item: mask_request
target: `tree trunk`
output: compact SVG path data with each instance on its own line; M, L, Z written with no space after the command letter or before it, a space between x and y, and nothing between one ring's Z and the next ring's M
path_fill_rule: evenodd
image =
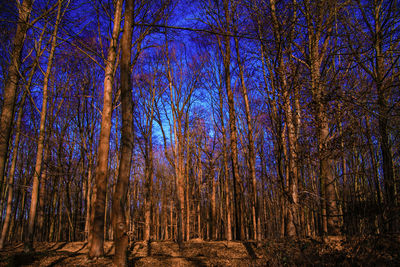
M220 48L222 53L223 58L224 72L224 80L228 99L229 115L230 142L231 150L232 171L233 181L235 213L235 231L237 240L244 240L244 232L242 219L241 196L240 176L239 176L237 136L236 117L234 102L234 97L233 92L231 86L231 76L230 72L231 58L231 52L230 39L229 35L225 35L223 41L224 45L224 49ZM228 0L223 1L226 23L226 27L230 27L231 15L232 17L231 2ZM227 34L229 34L231 30L227 29Z
M21 57L27 30L29 26L28 23L34 0L24 0L19 9L18 23L16 33L14 38L12 51L11 54L11 62L8 68L8 73L5 84L3 95L4 98L0 118L0 181L4 181L3 180L7 158L8 148L14 115L14 111L17 94L17 87L19 79L19 71L21 63ZM4 183L0 183L0 192L4 191L1 188Z
M13 153L8 183L8 194L6 216L3 225L2 231L0 239L0 251L3 247L8 233L11 211L11 207L13 195L13 188L15 173L15 168L17 159L20 136L20 130L23 112L24 107L27 94L28 91L31 86L34 75L37 67L38 61L40 56L44 50L38 52L39 54L33 64L32 69L21 100L20 107L16 124L16 134L14 142L15 147ZM39 39L38 43L40 48L41 46L46 27L44 27Z
M103 106L101 127L98 150L98 161L96 171L95 183L96 185L96 195L93 210L93 219L91 222L91 242L88 254L90 258L97 257L102 257L104 254L104 249L103 245L104 241L104 223L106 200L107 179L108 173L108 158L111 128L112 106L112 91L114 80L115 63L117 55L117 44L120 31L121 18L122 14L122 4L123 0L118 0L115 7L114 22L111 40L106 63L104 83L104 97Z
M320 173L321 191L324 194L321 196L322 204L322 210L323 222L326 217L326 225L323 230L326 234L335 235L340 234L334 182L335 184L335 179L332 169L332 161L328 145L330 140L329 124L327 111L326 90L321 75L322 71L321 68L323 59L327 57L328 49L334 14L333 7L336 7L336 3L331 3L327 1L323 1L314 4L320 14L311 14L312 3L303 3L308 11L305 13L307 28L307 38L308 54L310 77L310 87L312 95L313 103L315 107L316 133L318 145L318 152L320 167ZM326 209L326 216L323 214ZM313 26L318 24L318 27ZM322 38L325 34L325 39ZM322 17L328 17L325 19Z
M39 194L39 177L41 174L44 146L45 130L47 110L47 106L48 86L56 47L57 43L57 38L58 28L62 18L62 1L60 0L58 2L57 15L56 21L52 35L51 47L48 59L46 72L44 76L43 87L43 93L42 108L40 118L40 128L39 132L37 152L36 156L35 171L33 177L33 181L31 197L31 202L29 214L28 229L27 233L25 237L24 248L25 251L28 252L33 250L33 241L34 235L37 206Z
M239 74L240 78L243 97L245 105L245 110L247 130L248 152L248 162L250 175L250 179L252 188L251 203L252 227L253 239L256 240L258 239L259 225L257 224L258 218L257 210L258 204L257 191L256 168L256 157L254 139L253 127L252 123L250 106L248 96L247 88L245 83L244 70L244 66L241 60L239 42L238 36L234 37L236 49L237 63L239 67ZM234 34L237 35L237 26L238 25L234 24Z
M17 158L19 150L20 131L23 111L26 97L27 93L26 89L23 94L16 124L16 133L13 153L12 157L12 161L9 175L8 184L8 192L7 203L6 216L4 220L3 226L0 239L0 250L3 249L8 233L10 223L12 207L13 196L14 184L14 180L16 165ZM33 70L31 75L27 86L29 86L32 79L34 70Z
M114 233L115 255L112 262L117 266L127 266L128 228L126 222L126 217L125 213L126 207L127 193L129 182L132 158L133 144L133 111L131 77L131 54L133 27L134 5L134 0L127 0L125 3L125 13L124 30L121 42L122 51L121 58L121 107L122 119L121 142L121 157L119 169L119 173L117 182L113 197L112 216L112 222Z
M149 143L145 145L145 150L146 148L147 154L145 176L146 181L145 182L145 220L144 239L145 241L149 241L151 239L152 231L151 232L152 227L152 223L151 216L152 218L153 196L153 158L152 145L152 141L151 134L152 136L152 132L150 129L149 138Z
M224 186L225 190L225 199L226 219L227 223L226 224L226 238L228 241L232 240L231 218L230 191L229 185L230 186L229 180L230 180L228 165L227 141L227 139L224 119L223 102L223 97L222 86L219 86L218 90L219 96L220 122L222 137L223 138L222 142L223 164L225 180ZM221 78L220 76L221 80L222 82L222 76Z
M390 112L390 108L388 104L388 90L384 83L386 73L385 66L385 57L383 51L383 33L384 29L382 26L383 22L381 17L382 1L374 1L374 14L375 30L373 38L374 42L375 61L374 72L377 77L372 80L375 81L378 98L377 102L378 106L378 117L379 139L382 158L382 167L387 205L389 208L389 216L388 220L389 232L395 232L395 216L394 212L396 204L395 199L395 185L393 165L393 158L389 140L388 125L388 116Z

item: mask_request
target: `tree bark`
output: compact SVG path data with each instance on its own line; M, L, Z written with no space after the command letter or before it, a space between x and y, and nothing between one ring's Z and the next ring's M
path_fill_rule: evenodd
M219 86L218 88L220 116L221 131L223 140L222 141L223 165L225 180L224 186L225 192L225 198L226 220L227 220L226 227L226 238L228 241L232 240L231 218L230 191L230 184L229 182L230 178L228 166L227 140L225 125L224 119L223 98L222 86ZM222 82L222 77L220 77L220 78Z
M17 158L19 150L20 131L23 111L27 92L25 89L21 102L20 107L16 124L16 134L14 142L14 147L8 182L8 192L7 201L6 216L4 220L3 226L0 239L0 250L3 249L8 233L10 223L12 208L13 195L14 185L14 180L16 165ZM33 76L33 72L29 80L30 81L27 86L29 86Z
M29 18L34 0L25 0L19 8L18 23L16 33L14 38L12 51L11 54L11 62L8 68L8 73L5 84L3 95L4 99L0 117L0 181L3 181L6 165L8 149L13 120L14 116L14 112L17 94L17 87L20 76L19 71L21 63L21 57L25 39L27 31L29 27ZM0 185L0 192L3 192L2 188L3 182Z
M250 177L252 191L251 200L252 226L253 239L256 240L258 239L259 225L257 224L258 218L257 210L258 204L257 191L256 168L256 157L254 139L253 127L252 123L250 106L248 96L247 88L245 83L244 70L244 66L241 61L239 41L237 36L234 38L236 49L237 62L239 67L239 74L241 85L243 97L245 105L245 110L247 130L248 152L248 161ZM235 23L234 28L234 34L237 34L237 26Z
M19 150L20 130L24 107L27 94L31 86L34 75L37 68L39 58L42 54L44 50L39 51L31 70L30 75L23 94L20 105L20 109L17 120L16 125L16 134L14 142L14 149L13 153L12 160L8 182L8 194L6 215L1 234L0 241L0 249L2 249L5 241L7 237L10 219L11 213L11 207L13 195L13 188L15 173L15 169L16 165L17 157ZM38 43L40 48L42 42L44 33L45 33L46 26L45 26L40 36Z
M42 107L40 117L40 125L36 158L35 169L33 177L32 191L31 196L31 203L29 213L28 226L28 230L24 242L24 250L27 252L33 251L33 243L35 226L35 222L37 210L37 206L39 194L39 178L41 174L43 155L44 148L45 130L47 110L48 92L48 86L54 58L55 51L57 43L57 38L58 28L62 18L62 2L63 1L59 0L58 3L56 20L51 38L52 38L50 51L47 64L47 68L44 76L43 87L43 92Z
M224 49L221 48L223 58L224 72L224 80L228 99L229 117L230 142L231 150L231 155L234 196L235 214L235 226L236 240L243 240L244 238L243 220L242 216L241 199L241 191L239 171L238 158L238 143L237 138L236 115L234 101L234 96L233 91L231 87L231 75L230 71L231 59L230 32L230 24L232 15L231 4L230 0L224 0L223 3L225 15L226 25L225 24L227 36L226 34L223 39Z
M134 0L127 0L125 3L125 13L124 30L121 41L121 46L122 50L121 57L121 107L122 119L121 142L121 157L118 178L112 201L112 222L114 233L115 254L112 262L117 266L127 266L128 228L126 222L126 217L125 213L126 207L127 193L129 182L132 158L133 144L133 107L131 79L131 56L134 10Z
M275 71L281 90L283 101L283 107L285 114L285 122L287 130L288 149L289 151L287 160L288 168L288 189L289 203L287 221L287 236L296 236L296 219L298 216L297 204L298 206L298 174L297 163L296 134L290 98L289 88L287 80L286 69L283 56L283 51L280 45L282 41L281 31L281 27L276 14L275 0L270 0L272 22L277 54L277 64Z
M104 96L101 127L98 150L98 160L95 179L96 191L96 195L93 210L93 219L91 222L91 242L88 255L91 258L104 256L104 249L103 245L104 241L104 223L106 199L107 180L108 172L108 158L111 128L112 106L112 90L114 81L115 63L117 55L117 46L120 30L122 11L122 6L123 0L117 0L115 8L113 30L107 57L104 82Z
M316 3L303 3L306 11L305 15L307 27L307 36L308 56L310 76L310 87L315 111L314 112L316 123L316 133L318 145L318 154L320 166L319 172L321 185L321 190L323 193L321 197L322 203L322 213L327 212L325 217L323 213L323 222L326 218L326 226L324 226L324 234L335 235L340 234L334 182L336 182L332 169L332 160L330 155L329 146L330 137L329 124L327 111L328 107L326 99L326 89L324 85L321 68L323 60L327 57L329 41L335 12L337 3L332 3L328 1L323 1ZM310 14L313 9L317 10L318 14ZM312 26L317 24L318 27Z

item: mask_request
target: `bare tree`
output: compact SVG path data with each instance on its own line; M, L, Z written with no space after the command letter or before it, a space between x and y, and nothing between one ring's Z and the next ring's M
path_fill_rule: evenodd
M112 223L114 231L115 253L113 261L116 266L127 266L128 229L126 223L125 207L126 203L129 180L130 176L133 146L133 119L132 110L133 106L131 80L131 56L134 10L134 0L127 0L125 3L125 15L123 35L121 41L121 105L122 119L121 142L121 157L118 178L115 190L113 195L112 218Z
M0 180L3 181L7 157L8 148L14 115L15 104L17 95L17 88L20 77L20 73L21 57L24 45L26 34L29 27L29 20L34 0L26 0L20 5L18 5L18 21L16 33L14 37L13 46L11 54L11 62L8 68L8 72L4 89L4 98L0 118ZM1 183L0 188L3 187Z
M112 110L112 90L114 82L114 78L116 65L115 64L117 56L117 50L122 14L122 8L123 0L117 0L115 7L112 35L109 48L106 62L104 82L104 95L100 136L99 140L98 153L95 181L96 191L95 199L93 205L91 223L91 229L89 239L89 258L104 256L104 249L103 245L104 239L104 219L106 200L106 194L108 170L108 156L110 143L110 139Z
M55 51L57 44L57 35L60 23L63 16L68 5L62 11L62 0L58 0L57 15L56 20L51 38L52 38L50 51L48 59L46 72L44 74L43 87L43 91L42 108L40 114L40 125L37 150L35 167L35 171L33 175L33 180L31 198L31 203L29 213L28 230L25 237L24 250L28 252L33 250L33 242L35 226L35 222L37 210L37 206L39 194L39 178L41 174L44 147L45 131L46 120L47 110L48 92L49 80L51 74Z

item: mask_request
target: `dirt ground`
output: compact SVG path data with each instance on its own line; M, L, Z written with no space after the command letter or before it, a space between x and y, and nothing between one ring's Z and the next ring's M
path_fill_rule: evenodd
M254 242L216 241L193 240L183 243L181 247L172 241L134 242L130 244L129 261L129 266L251 266L400 266L400 238L393 236L369 236L371 237L356 238L344 240L335 238L320 240L313 239L283 240L272 240L259 243ZM111 242L105 242L106 257L90 261L87 257L87 246L85 242L57 243L46 243L35 243L35 252L31 254L24 254L22 243L6 247L0 254L0 266L112 266L113 247Z

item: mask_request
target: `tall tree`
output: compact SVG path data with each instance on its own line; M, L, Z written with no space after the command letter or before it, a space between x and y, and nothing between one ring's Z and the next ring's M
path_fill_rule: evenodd
M371 80L371 92L376 101L375 109L377 114L378 130L378 138L380 146L380 152L382 159L381 169L382 169L386 203L389 210L388 229L391 232L395 230L395 216L394 211L397 204L395 198L396 187L395 182L395 176L393 162L393 155L390 138L391 132L392 103L393 91L396 86L396 81L400 75L398 66L399 56L393 52L399 49L400 38L396 32L399 27L399 23L400 15L398 3L394 1L373 0L375 1L351 1L351 6L348 12L350 16L344 17L347 43L352 58Z
M11 56L10 64L9 66L3 94L4 98L0 118L0 180L3 181L10 137L14 115L15 104L17 95L17 88L20 77L20 73L21 57L24 45L26 34L29 27L29 20L34 0L25 0L22 4L18 5L18 16L17 29L14 38ZM1 189L3 183L0 186Z
M30 89L39 61L40 57L46 49L41 49L43 38L46 31L46 26L44 26L38 41L37 50L37 54L35 59L31 70L29 76L20 104L20 108L17 119L16 124L16 133L14 143L14 148L13 152L12 159L8 181L8 193L7 206L6 217L4 221L0 241L0 249L2 249L6 240L8 234L8 230L11 217L11 208L13 199L14 181L17 159L19 151L19 145L21 133L21 125L24 107L26 98Z
M252 224L253 239L257 240L259 236L259 230L257 209L258 205L257 189L256 168L256 150L254 140L254 129L251 110L250 106L248 90L246 85L244 63L241 56L241 52L239 38L238 39L239 17L238 12L235 13L237 14L233 14L233 29L235 48L236 52L237 64L239 68L239 76L245 107L245 112L247 131L248 155L248 162L251 185L251 202Z
M229 116L230 143L231 153L231 158L233 182L235 213L235 235L236 240L243 240L244 238L243 218L242 209L242 200L241 180L239 174L238 149L238 139L236 120L236 115L233 90L231 84L231 44L230 35L232 34L231 27L231 23L235 7L236 9L235 3L229 0L223 0L224 24L222 26L225 34L220 42L220 50L223 58L225 87L228 100Z
M58 3L56 20L51 38L51 46L48 58L46 72L44 73L43 88L42 108L40 112L40 124L38 142L36 158L35 169L33 176L33 180L31 196L31 203L29 212L28 227L24 242L24 250L28 252L33 250L33 243L35 226L35 222L37 210L37 206L39 194L39 185L40 181L39 178L41 174L43 155L44 148L45 130L47 110L48 92L49 80L51 75L56 47L57 47L57 37L59 25L67 7L66 6L63 12L62 8L63 0L58 0Z
M329 147L331 139L328 112L329 107L327 95L328 91L325 80L327 76L326 73L329 69L324 68L325 61L329 58L329 48L331 37L334 27L335 16L341 7L340 1L334 1L320 0L315 2L303 1L300 6L301 10L305 17L306 29L306 42L307 50L304 54L310 74L310 87L314 108L314 116L316 123L316 133L318 145L319 169L319 175L322 195L321 196L323 223L323 233L331 235L337 235L340 233L338 212L336 200L335 185L336 181L333 169L333 162Z
M133 107L131 79L131 55L133 28L134 8L134 0L125 0L125 10L124 29L121 41L121 68L120 72L121 80L121 107L122 119L121 142L121 157L118 178L115 190L113 195L112 208L112 223L114 231L115 254L113 262L117 266L127 266L128 228L126 222L126 215L125 215L127 195L131 168L133 145Z
M123 0L117 0L115 6L112 35L108 52L105 69L103 105L100 135L99 139L97 164L95 180L96 194L92 209L91 228L89 240L89 258L104 256L104 249L103 245L104 241L104 222L106 199L108 168L108 158L110 143L110 136L112 123L111 119L112 115L112 93L116 64L118 42L122 17L122 10Z

